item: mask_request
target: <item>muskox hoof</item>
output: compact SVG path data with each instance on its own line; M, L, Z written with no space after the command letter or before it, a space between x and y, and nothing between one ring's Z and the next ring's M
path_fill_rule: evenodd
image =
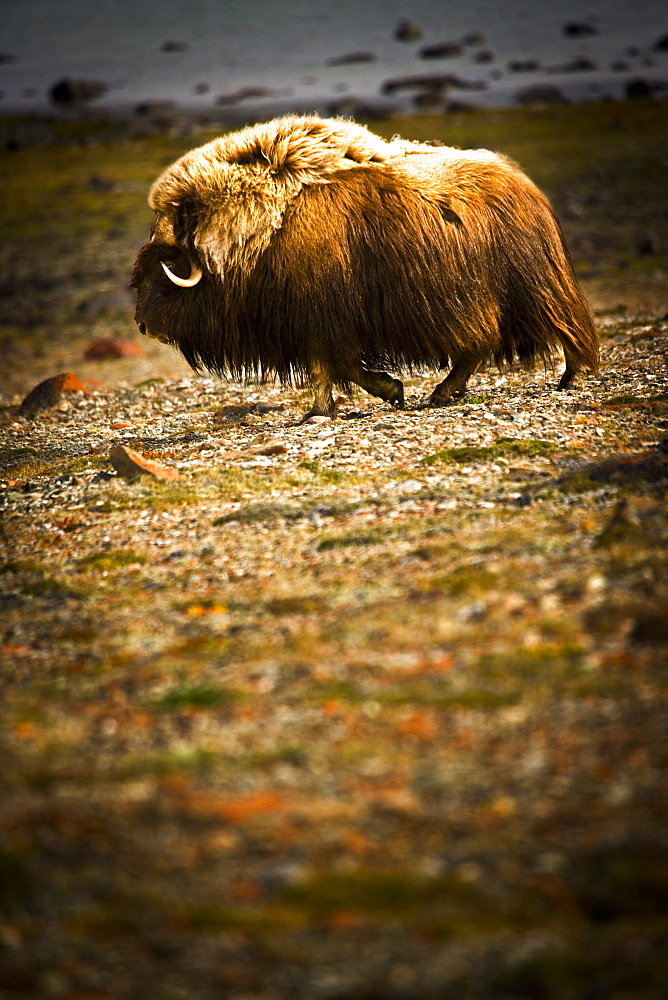
M452 405L457 400L462 400L465 396L465 391L464 391L450 393L446 396L441 396L434 393L430 396L427 405L434 407L444 407Z
M316 408L315 408L308 411L298 422L298 426L308 422L311 418L330 419L336 417L336 409L330 412L324 412Z
M405 402L403 384L394 380L398 387L396 393L387 401L398 410L405 410Z
M578 387L575 381L576 373L577 372L566 370L561 377L557 387L560 390Z

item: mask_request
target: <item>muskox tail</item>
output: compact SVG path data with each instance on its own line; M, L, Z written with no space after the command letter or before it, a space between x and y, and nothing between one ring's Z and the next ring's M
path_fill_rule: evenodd
M547 201L541 197L543 211L537 213L531 245L523 246L521 240L508 244L508 281L500 319L501 344L495 355L496 364L511 363L514 357L527 366L539 360L549 363L554 346L562 346L566 362L566 371L560 385L564 388L581 368L597 371L599 363L599 343L592 311L577 281L563 232Z

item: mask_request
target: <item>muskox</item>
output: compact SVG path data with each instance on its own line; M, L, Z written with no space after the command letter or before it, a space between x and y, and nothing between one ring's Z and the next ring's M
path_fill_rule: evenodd
M483 363L548 362L555 348L562 347L566 366L558 386L565 389L583 367L596 370L598 346L592 315L575 278L562 231L546 198L514 163L497 153L383 139L351 121L292 115L230 134L189 152L164 171L150 190L149 203L156 213L149 242L140 250L131 282L137 291L136 321L141 332L177 347L194 369L239 378L270 375L289 383L310 381L316 398L308 415L334 415L333 386L349 391L354 383L398 408L404 405L403 382L386 372L422 368L451 369L429 397L431 405L442 405L465 392L468 379Z

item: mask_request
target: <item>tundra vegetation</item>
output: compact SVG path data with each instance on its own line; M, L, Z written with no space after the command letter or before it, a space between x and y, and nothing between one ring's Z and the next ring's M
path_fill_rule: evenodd
M433 371L406 378L406 409L400 412L361 392L338 402L339 417L298 424L311 398L307 389L196 378L175 352L136 333L128 284L132 261L152 222L145 195L160 170L212 133L134 138L108 123L54 124L48 141L3 153L2 337L0 583L1 722L0 991L8 996L262 1000L422 1000L456 998L660 1000L668 983L668 852L666 848L667 453L668 389L667 104L644 101L535 110L525 108L373 123L377 133L499 150L515 159L556 205L601 338L601 371L558 393L553 372L486 369L471 378L468 396L449 407L420 409L434 383ZM65 393L51 408L20 416L19 404L38 381L71 370L90 391ZM122 479L109 459L118 444L179 472L178 480ZM146 354L86 361L85 348L100 338L134 338Z

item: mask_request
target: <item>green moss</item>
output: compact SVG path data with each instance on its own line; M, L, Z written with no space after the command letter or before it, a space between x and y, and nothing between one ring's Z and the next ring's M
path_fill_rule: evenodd
M443 903L453 903L457 906L469 906L477 902L478 890L455 875L436 878L424 878L407 871L380 871L359 868L350 872L325 872L284 890L281 901L306 909L313 917L322 918L338 912L358 912L386 918L428 912Z
M498 584L499 578L496 572L477 567L463 567L454 571L447 577L446 587L452 596L460 596L466 594L484 593L492 589Z
M28 596L48 598L65 599L74 599L81 600L86 596L85 592L79 588L75 588L63 581L49 576L37 581L25 584L21 589L21 593Z
M453 543L447 544L435 542L431 543L426 543L419 546L410 552L410 555L427 562L436 562L441 560L458 550L459 546Z
M421 459L420 464L429 466L437 463L454 464L462 464L491 461L496 458L508 455L521 456L547 455L552 454L557 446L554 442L536 439L517 439L501 437L491 446L467 446L448 448L426 456Z
M104 550L90 555L79 560L79 566L82 568L97 571L113 571L131 565L139 564L141 565L146 563L146 557L132 550L119 549L117 550Z
M287 763L299 767L304 765L308 759L308 745L292 744L287 744L264 751L259 751L246 755L239 760L241 764L250 768L264 769L278 763Z
M9 573L15 574L32 573L38 573L43 574L44 570L44 565L33 560L25 559L9 560L0 565L0 574Z
M328 497L316 497L298 504L287 502L254 502L241 506L238 510L216 519L213 523L217 526L233 522L248 524L271 522L282 520L290 522L304 519L314 515L330 517L346 517L363 507L371 505L380 505L384 502L378 498L373 498L357 501L340 500Z
M308 470L318 477L321 481L325 483L338 485L344 481L356 481L359 477L339 469L328 467L318 460L306 460L299 463L299 467Z
M38 454L37 449L30 446L21 446L23 447L4 448L0 448L0 463L4 463Z
M267 601L265 606L270 613L275 616L309 614L321 614L328 606L326 601L319 596L311 595L299 596L295 596L275 598Z
M74 474L91 470L102 470L109 471L113 468L111 462L99 455L90 455L82 456L68 460L62 464L63 471L70 474Z
M219 759L219 755L211 750L199 748L184 750L169 750L153 753L140 754L126 759L115 765L113 776L122 780L149 775L160 776L174 774L212 771Z
M242 506L236 511L218 518L213 521L214 526L220 526L232 522L238 522L244 524L252 524L275 521L282 519L290 521L298 520L304 516L303 509L296 505L279 502L257 502Z
M356 703L362 700L364 696L357 686L348 681L340 680L330 681L317 682L311 687L306 696L310 700L319 702L334 701L343 701L349 703Z
M561 493L568 494L581 494L602 489L601 484L593 480L586 473L576 473L566 477L560 481L558 488Z
M629 394L620 395L608 398L602 401L602 405L619 406L617 405L634 404L640 401L637 396Z
M235 688L227 687L215 687L204 685L193 685L183 684L173 688L167 692L158 700L151 705L152 710L159 712L176 712L187 708L208 709L218 709L233 706L246 697L245 693Z
M366 546L382 543L394 532L390 526L379 526L361 531L356 531L341 535L324 537L317 544L317 551L327 551L339 548Z

